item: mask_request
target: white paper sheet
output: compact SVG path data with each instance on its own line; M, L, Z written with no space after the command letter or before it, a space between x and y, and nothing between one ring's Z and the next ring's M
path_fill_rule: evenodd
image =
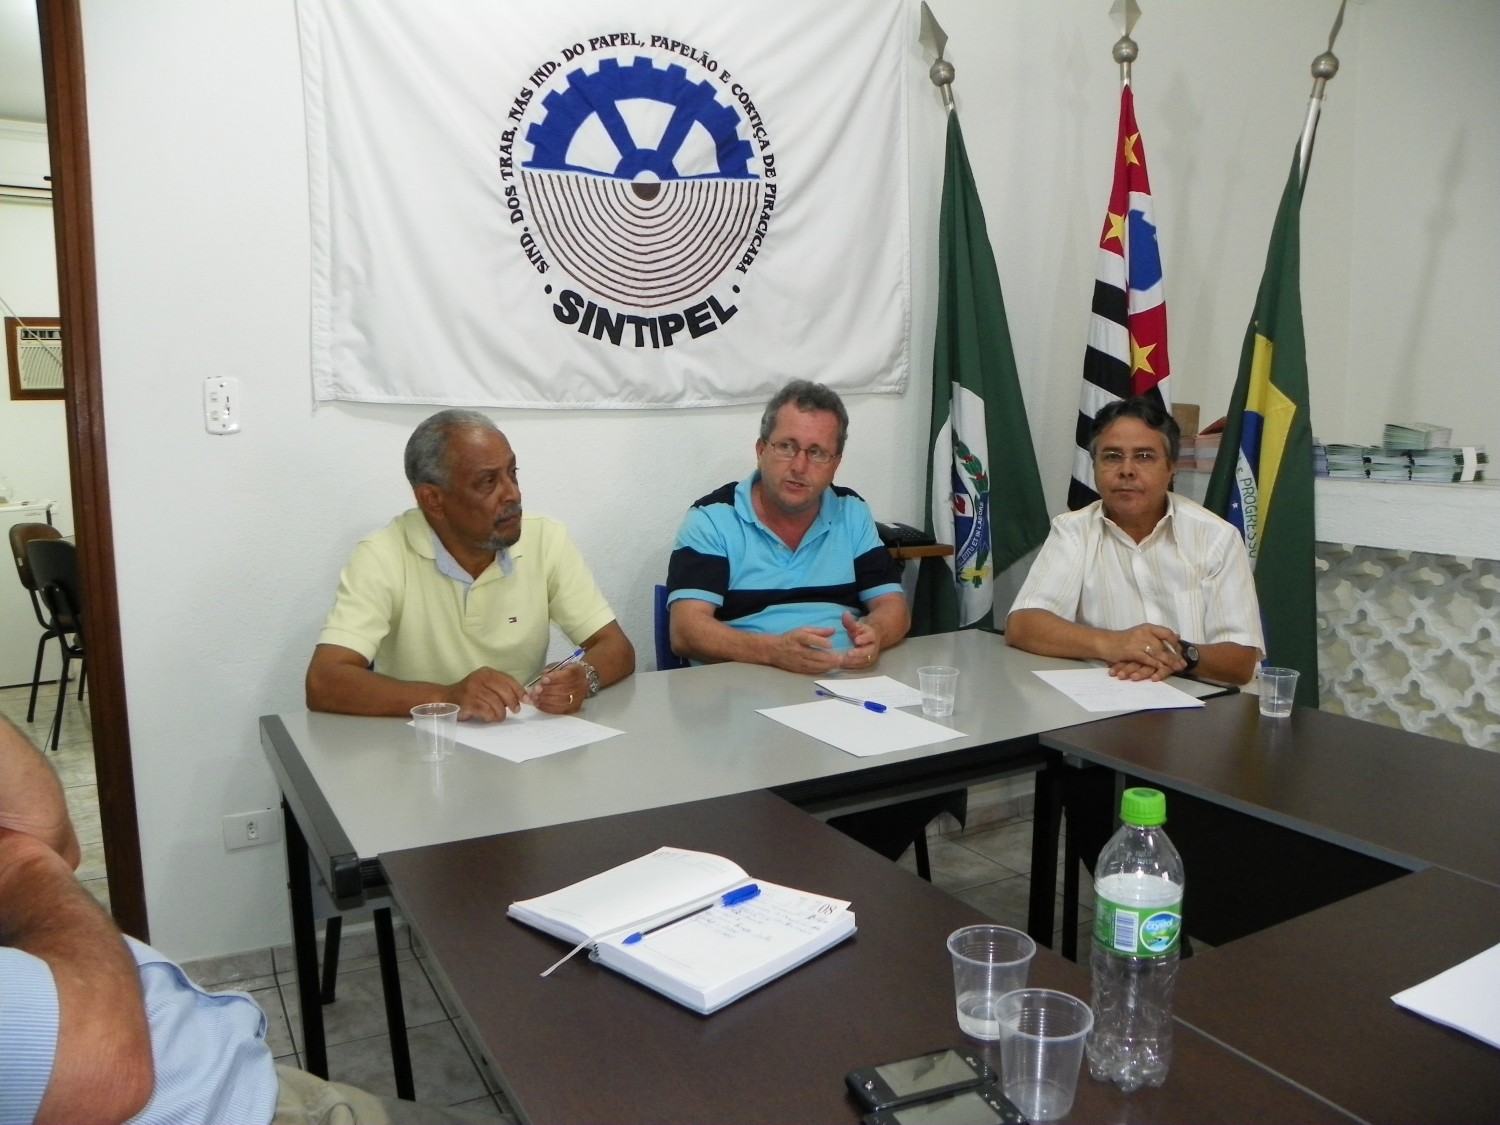
M919 706L923 700L920 691L891 677L882 675L856 678L835 678L814 681L818 686L835 695L880 703L889 708Z
M606 739L623 732L570 715L551 715L523 702L520 711L497 723L476 723L465 721L459 724L455 741L512 762L519 763Z
M1444 1025L1466 1033L1500 1049L1500 960L1499 944L1422 983L1394 995L1391 999L1399 1005Z
M880 713L872 712L859 705L837 700L825 700L814 702L759 710L760 714L851 754L864 757L933 744L959 737L964 737L963 733L902 711L892 709Z
M1080 670L1034 671L1036 675L1091 712L1132 711L1159 709L1202 708L1205 703L1164 682L1123 680L1110 676L1107 668L1089 668Z

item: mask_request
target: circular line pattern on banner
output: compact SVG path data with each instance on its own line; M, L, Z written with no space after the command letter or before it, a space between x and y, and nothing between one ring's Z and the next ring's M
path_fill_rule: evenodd
M759 180L674 180L650 184L657 190L646 199L638 189L641 183L581 175L525 172L523 177L536 221L556 262L569 274L613 301L650 308L675 304L698 292L731 267L752 230L760 205L761 185Z
M637 55L627 67L617 58L603 58L592 74L579 67L566 75L566 87L550 90L541 100L545 116L527 126L526 139L533 148L522 175L537 231L552 259L565 273L606 300L645 309L682 305L734 266L754 234L763 199L763 181L750 171L754 148L740 135L742 120L735 108L719 103L713 82L691 80L683 66L674 63L657 67L649 57Z

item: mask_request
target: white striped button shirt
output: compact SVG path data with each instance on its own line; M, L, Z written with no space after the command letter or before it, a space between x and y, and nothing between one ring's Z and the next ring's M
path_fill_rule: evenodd
M1102 501L1055 517L1048 536L1011 610L1043 609L1067 620L1097 628L1120 630L1146 623L1168 626L1187 642L1202 644L1232 642L1264 652L1264 642L1255 587L1244 543L1234 527L1188 498L1168 493L1168 512L1139 545L1103 514Z

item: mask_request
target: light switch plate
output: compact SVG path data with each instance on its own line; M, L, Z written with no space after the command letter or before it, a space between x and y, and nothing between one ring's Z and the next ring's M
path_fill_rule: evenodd
M203 398L205 427L209 433L222 436L238 433L241 427L240 420L241 411L240 380L234 377L209 377L205 380Z

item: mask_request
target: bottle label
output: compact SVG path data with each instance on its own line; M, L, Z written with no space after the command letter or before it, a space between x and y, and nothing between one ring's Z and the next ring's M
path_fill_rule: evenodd
M1126 956L1161 957L1175 952L1179 948L1182 922L1180 901L1165 906L1137 907L1115 903L1103 898L1095 898L1095 940L1102 947Z

